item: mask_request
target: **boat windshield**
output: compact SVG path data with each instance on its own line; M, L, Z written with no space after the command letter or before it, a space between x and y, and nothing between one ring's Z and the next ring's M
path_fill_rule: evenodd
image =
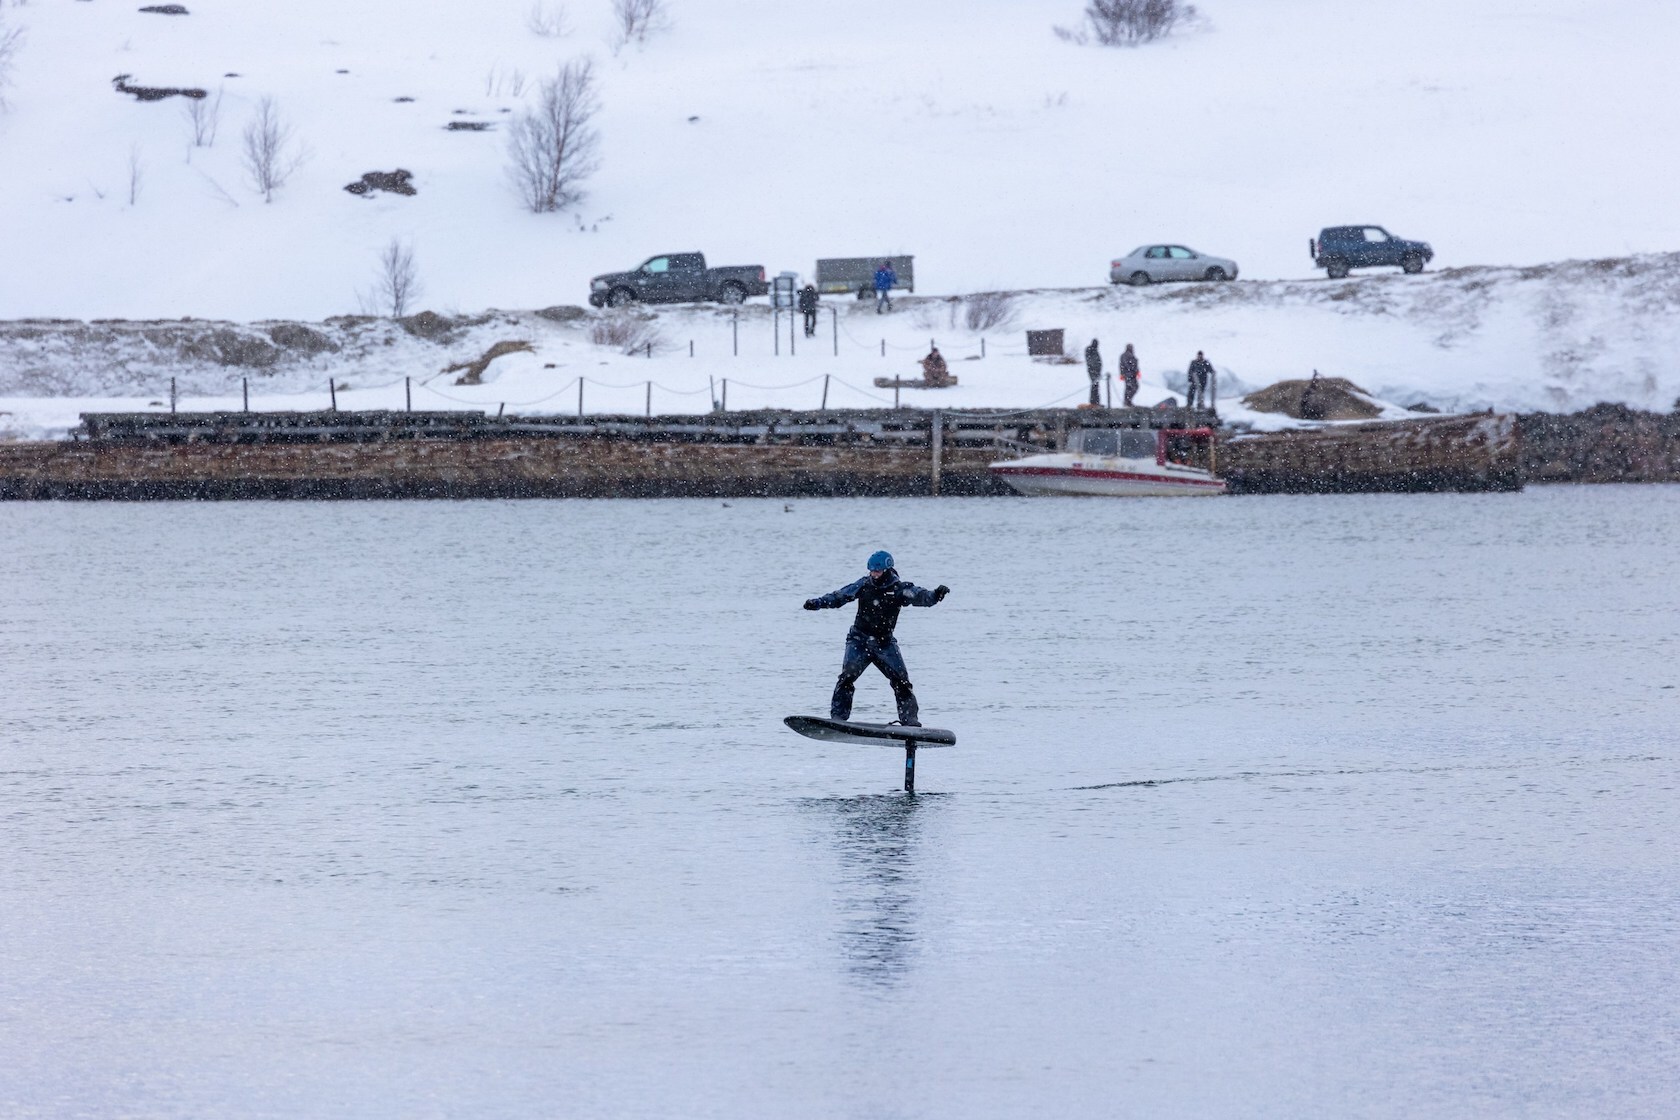
M1152 431L1127 429L1113 430L1085 429L1070 434L1069 450L1091 456L1151 459L1156 458L1157 442L1156 433Z

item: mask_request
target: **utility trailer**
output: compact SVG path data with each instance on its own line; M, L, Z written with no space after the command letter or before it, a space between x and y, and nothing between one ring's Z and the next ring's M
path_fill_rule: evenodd
M816 261L816 286L819 292L825 294L855 292L858 299L867 299L874 293L874 273L884 260L890 264L898 279L893 288L914 292L913 255L893 256L884 255L875 257L820 259Z

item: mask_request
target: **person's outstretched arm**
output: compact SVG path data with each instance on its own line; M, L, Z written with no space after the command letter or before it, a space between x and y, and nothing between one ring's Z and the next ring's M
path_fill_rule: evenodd
M940 585L931 591L902 581L899 585L899 592L907 606L930 607L940 602L949 594L950 590L947 585Z
M830 609L841 607L855 600L861 590L869 581L869 577L866 576L842 588L824 595L808 599L803 604L803 609L810 610Z

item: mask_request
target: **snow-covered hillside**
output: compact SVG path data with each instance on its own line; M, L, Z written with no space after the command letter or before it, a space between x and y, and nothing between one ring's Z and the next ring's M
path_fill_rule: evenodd
M1674 119L1680 108L1680 5L1661 0L1205 0L1203 26L1135 51L1072 46L1051 28L1077 22L1081 0L923 0L894 4L780 4L754 0L669 0L671 29L615 55L608 51L609 0L545 0L566 10L571 34L544 38L527 26L537 0L417 3L412 0L189 0L185 17L143 13L141 0L35 0L3 11L27 32L0 127L0 198L6 261L0 316L312 318L357 311L380 248L394 236L413 243L431 308L467 310L580 302L588 276L663 251L700 248L719 261L808 271L817 256L916 253L919 288L937 293L1100 283L1109 258L1147 240L1172 239L1240 260L1246 277L1308 276L1306 240L1325 224L1373 221L1436 245L1438 267L1616 256L1676 248ZM561 60L593 54L602 81L603 168L576 214L538 216L522 211L505 178L505 123ZM271 205L252 192L239 165L239 133L260 97L273 96L309 157ZM111 88L118 73L144 85L201 87L224 96L216 145L192 150L180 97L144 104ZM341 190L367 170L412 169L419 195L358 198ZM131 152L142 166L137 199L129 203ZM445 130L462 119L491 123L487 132Z
M468 5L389 0L189 1L189 15L161 15L109 0L13 0L0 13L25 33L0 121L1 318L318 320L363 309L380 250L395 238L414 247L425 307L454 315L582 302L590 276L665 250L702 249L715 261L809 272L817 256L915 253L918 294L1038 288L1017 306L1021 320L1134 341L1164 371L1204 346L1230 375L1253 385L1321 367L1390 395L1453 405L1570 408L1602 399L1666 408L1680 389L1674 363L1675 150L1680 6L1666 0L1208 0L1200 26L1139 50L1078 47L1052 33L1078 20L1080 0L925 0L895 5L773 4L749 0L668 0L672 26L641 45L610 51L610 0L484 0ZM560 61L592 55L601 82L603 167L574 213L532 215L506 180L506 125ZM51 368L13 332L0 350L0 394L158 393L169 347L115 359L107 346ZM1434 243L1438 275L1359 278L1346 287L1312 279L1305 241L1324 224L1366 221ZM1159 238L1238 258L1245 280L1221 288L1179 287L1141 293L1064 290L1103 282L1110 257ZM349 349L263 370L268 392L338 374L358 383L436 371L436 347L394 330L376 354ZM261 98L272 97L307 158L269 204L245 182L239 136ZM215 144L193 148L181 97L143 103L112 88L119 73L140 85L202 87L221 100ZM977 403L1037 404L1060 394L1023 373L988 379L973 373ZM345 193L365 171L411 169L418 195ZM240 371L185 360L169 370L205 392L232 392ZM941 324L901 319L860 333L911 352ZM587 346L589 361L622 362L578 341L584 328L532 322L527 334ZM670 339L716 317L705 309L663 314ZM529 17L565 8L567 35L538 35ZM1623 264L1453 270L1633 256ZM705 385L697 364L658 378ZM876 365L834 371L862 385L879 370ZM458 337L467 346L497 331L474 327ZM759 368L741 381L792 380Z

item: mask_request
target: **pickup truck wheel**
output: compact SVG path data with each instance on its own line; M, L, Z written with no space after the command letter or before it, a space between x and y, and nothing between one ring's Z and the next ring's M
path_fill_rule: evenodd
M1228 279L1226 272L1220 267L1215 266L1208 269L1205 275L1206 280L1214 282L1221 282Z
M635 296L631 290L624 288L617 288L609 292L606 302L610 308L622 308L636 301Z
M1420 255L1413 253L1409 253L1402 258L1401 265L1404 273L1411 274L1420 273L1423 269L1424 263Z
M1332 260L1325 265L1328 277L1332 279L1342 279L1347 277L1350 270L1347 262L1340 260Z
M726 282L720 289L718 299L725 304L741 304L747 299L745 288L737 282Z
M1135 287L1139 287L1148 286L1151 282L1150 276L1145 272L1140 270L1135 272L1130 275L1129 280L1130 284Z

